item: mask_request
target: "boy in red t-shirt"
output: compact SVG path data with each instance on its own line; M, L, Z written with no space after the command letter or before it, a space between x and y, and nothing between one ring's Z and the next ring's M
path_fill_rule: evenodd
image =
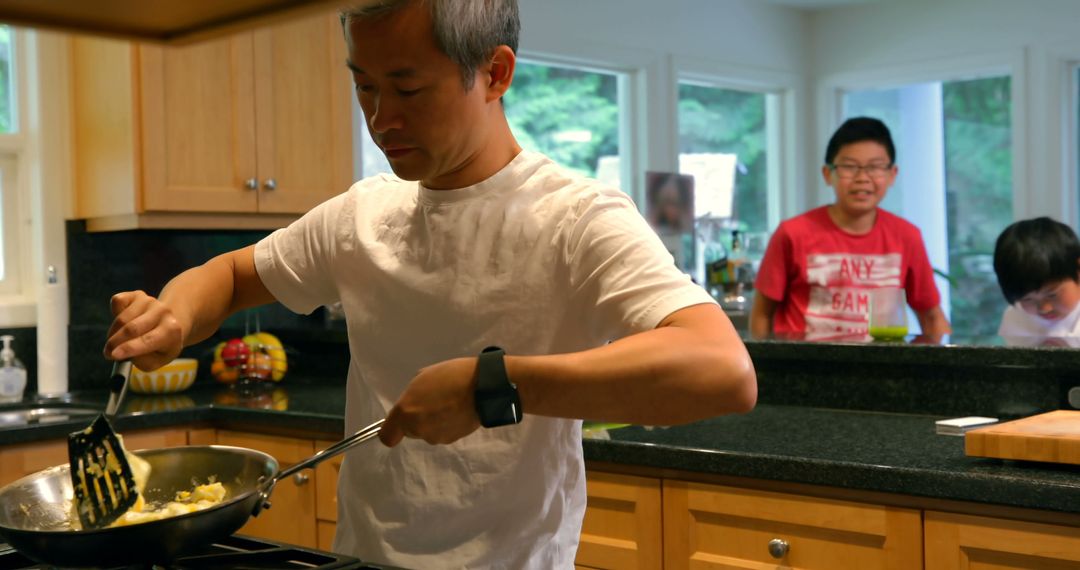
M895 150L889 129L878 119L860 117L847 120L830 139L821 173L836 193L836 201L831 205L819 207L783 222L771 238L755 281L756 293L750 319L751 335L761 338L774 334L802 333L813 339L847 338L867 333L870 290L882 287L904 288L908 303L916 314L924 335L935 338L952 331L940 305L940 297L919 229L907 221L878 207L896 178Z

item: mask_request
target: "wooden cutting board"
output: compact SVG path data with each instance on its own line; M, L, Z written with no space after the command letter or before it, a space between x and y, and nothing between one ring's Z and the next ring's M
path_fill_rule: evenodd
M1058 410L1021 419L970 430L965 433L965 454L969 456L1062 463L1080 465L1080 410Z

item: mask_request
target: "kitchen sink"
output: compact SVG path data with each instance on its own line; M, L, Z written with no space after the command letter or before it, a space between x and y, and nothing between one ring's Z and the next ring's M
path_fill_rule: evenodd
M14 404L0 404L0 429L16 427L57 423L81 419L88 419L101 413L101 409L69 403L43 402L25 402Z

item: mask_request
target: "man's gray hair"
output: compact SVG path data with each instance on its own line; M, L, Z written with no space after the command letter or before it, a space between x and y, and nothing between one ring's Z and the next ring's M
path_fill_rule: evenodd
M520 24L517 0L375 0L362 6L346 8L341 13L342 25L347 28L349 21L360 19L373 19L392 13L405 7L411 2L420 2L427 5L431 13L436 43L443 52L460 67L465 88L470 88L475 78L476 69L488 61L496 47L506 44L517 54L520 29Z

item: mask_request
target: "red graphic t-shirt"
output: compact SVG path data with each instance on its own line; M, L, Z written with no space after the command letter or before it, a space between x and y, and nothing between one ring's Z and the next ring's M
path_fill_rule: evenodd
M817 339L865 334L868 328L869 290L881 287L901 287L905 289L908 303L916 312L932 309L941 302L920 231L912 223L879 208L873 229L865 235L852 235L840 229L829 216L825 205L783 222L771 239L761 264L755 284L757 292L780 303L774 315L773 328L774 333L803 333Z

